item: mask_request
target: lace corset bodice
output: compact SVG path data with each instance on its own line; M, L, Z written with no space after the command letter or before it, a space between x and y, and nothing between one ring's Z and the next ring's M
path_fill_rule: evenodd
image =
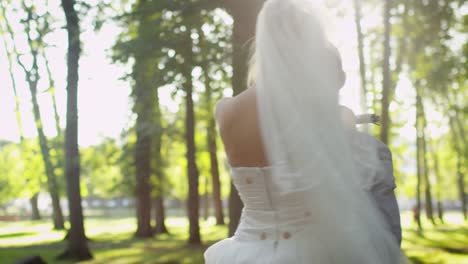
M286 240L291 238L305 228L307 224L312 222L313 212L311 209L306 207L305 199L310 199L311 188L305 188L302 190L291 192L280 192L278 186L275 186L272 180L272 168L243 167L245 168L232 168L232 174L233 182L236 187L243 202L244 206L239 226L233 238L243 240Z

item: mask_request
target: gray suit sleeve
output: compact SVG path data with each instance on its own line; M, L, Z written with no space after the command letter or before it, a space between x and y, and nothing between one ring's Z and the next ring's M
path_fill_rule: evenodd
M379 141L378 148L378 154L379 158L382 162L382 169L377 172L385 175L379 175L381 180L371 187L371 193L379 209L392 232L401 246L402 234L399 209L396 197L394 191L396 187L395 180L393 172L392 155L388 147Z

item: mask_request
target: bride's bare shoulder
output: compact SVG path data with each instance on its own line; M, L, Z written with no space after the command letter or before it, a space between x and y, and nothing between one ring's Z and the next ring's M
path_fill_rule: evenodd
M214 114L217 121L221 118L234 114L238 108L245 104L247 97L250 97L252 92L248 89L233 97L225 97L218 101L215 106L214 110Z
M233 97L227 97L220 100L219 100L215 106L214 112L214 116L219 129L221 134L222 137L230 124L232 124L233 108L234 110L233 101L236 99Z
M225 122L230 123L230 121L234 117L235 117L237 112L238 112L239 107L242 107L243 103L244 105L245 98L250 93L247 91L245 91L234 97L226 97L219 100L215 106L214 113L216 121L218 122L221 127Z
M232 102L234 98L235 97L224 97L216 103L214 110L215 119L219 121L220 118L225 115L227 111L229 111L230 106L232 109Z

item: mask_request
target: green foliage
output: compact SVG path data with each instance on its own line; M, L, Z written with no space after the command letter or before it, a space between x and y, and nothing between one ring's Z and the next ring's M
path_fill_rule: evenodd
M206 143L206 123L213 115L213 105L222 95L224 90L229 86L232 71L230 66L231 38L230 24L224 21L230 17L221 10L204 9L204 1L160 1L134 2L131 13L126 13L119 16L120 21L126 28L115 45L113 51L113 61L133 65L133 72L125 77L133 81L133 90L134 106L136 110L142 102L137 101L136 95L139 79L149 83L146 90L140 91L154 98L153 91L163 87L170 87L174 100L181 102L184 95L184 83L186 79L186 68L190 66L194 87L194 96L196 115L196 127L197 163L200 173L201 193L205 192L204 180L210 178L210 166ZM164 190L166 195L182 199L186 197L188 187L186 183L186 163L184 139L184 106L180 105L177 113L173 114L163 109L160 116L154 115L154 124L145 128L150 133L156 133L154 138L159 137L158 133L162 133L162 145L161 151L163 159L162 164L153 163L153 168L160 169L165 178ZM194 57L191 65L188 64L186 52L187 41L191 41ZM206 81L212 85L213 93L207 98L201 94L205 91ZM161 184L155 175L151 179L154 186Z
M45 174L43 161L40 152L39 147L36 140L24 140L22 144L10 143L0 147L0 205L17 198L27 197L28 198L41 190L47 180Z
M39 147L36 140L25 140L21 145L20 143L22 162L23 166L21 167L22 171L22 178L24 178L28 185L23 186L23 190L28 198L36 193L41 191L42 188L45 187L47 180L45 173L44 164L41 156Z
M0 204L3 204L8 201L21 195L22 189L21 182L16 180L19 174L20 176L20 170L19 166L21 158L21 152L14 144L10 144L2 147L0 151Z
M105 198L110 198L129 195L129 191L125 180L119 162L123 154L121 146L118 146L115 140L111 139L105 139L103 142L96 146L92 146L81 150L81 171L85 189L82 191L87 192L88 196L95 196ZM85 193L82 195L86 196Z
M135 189L136 183L134 175L135 175L134 157L133 152L134 154L134 148L136 140L136 136L133 129L122 132L122 138L123 144L121 147L121 153L117 161L120 169L121 175L121 181L119 185L124 189L120 190L127 196L133 196L135 193Z

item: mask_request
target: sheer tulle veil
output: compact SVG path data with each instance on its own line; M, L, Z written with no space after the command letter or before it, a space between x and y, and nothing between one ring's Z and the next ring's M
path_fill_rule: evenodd
M319 239L329 263L386 263L391 264L404 262L398 244L386 228L377 210L364 190L369 182L377 180L374 176L363 181L362 172L356 167L356 161L361 162L367 173L378 170L380 165L374 146L362 146L361 156L355 157L356 153L351 151L349 139L340 118L338 103L337 68L333 62L336 55L328 41L320 21L317 9L321 10L314 1L302 0L267 0L258 16L255 50L255 79L262 134L268 157L273 168L273 181L277 192L291 192L309 189L308 206L314 215L314 237Z

